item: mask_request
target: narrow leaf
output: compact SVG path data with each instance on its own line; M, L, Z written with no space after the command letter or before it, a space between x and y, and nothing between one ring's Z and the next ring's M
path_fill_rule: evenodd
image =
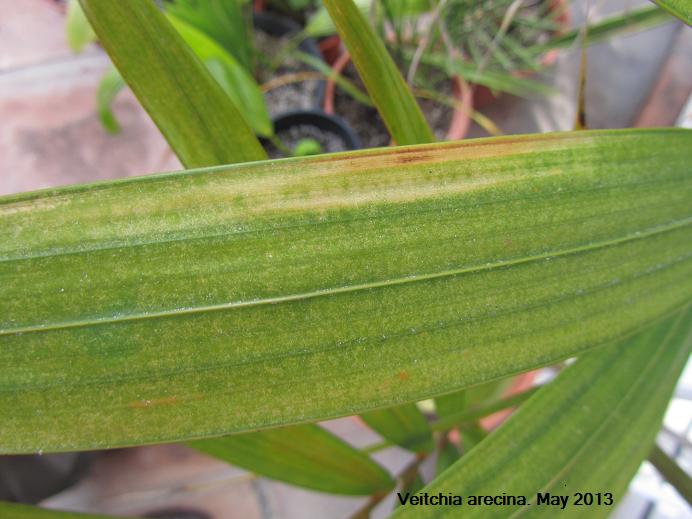
M648 459L665 479L670 484L675 488L680 495L692 506L692 478L679 465L679 464L657 445L654 445Z
M557 507L539 504L538 494L566 495L569 500L559 516L607 517L612 513L614 504L622 497L630 480L650 450L676 382L692 347L692 311L688 307L628 341L584 356L526 403L506 424L479 444L458 462L422 490L429 494L452 494L465 496L490 495L524 496L528 505L506 503L492 508L504 517L555 517ZM392 517L487 517L487 507L485 506L402 507ZM602 493L602 499L587 506L575 504L576 492Z
M439 475L450 467L459 459L460 455L458 448L449 441L445 441L441 448L438 451L436 463L436 474Z
M73 52L81 52L84 47L95 40L96 36L89 23L80 5L78 0L68 0L67 6L66 29L66 34L68 45Z
M85 12L100 41L124 78L184 164L189 167L195 167L257 160L267 157L254 134L230 99L188 47L152 1L130 0L107 2L96 0L80 0Z
M689 26L692 26L692 4L687 0L653 0L657 5L664 9Z
M11 453L98 448L216 436L370 411L445 394L562 360L626 336L692 299L692 184L692 132L684 129L596 131L496 138L245 164L62 188L0 198L0 452Z
M113 67L105 73L100 82L97 92L96 101L97 99L97 109L101 123L107 131L114 134L120 132L120 126L112 110L112 105L119 92L125 87L125 83L117 69Z
M434 137L414 97L388 53L384 45L352 0L324 0L324 4L328 11L348 49L355 65L392 138L398 145L428 143L434 141Z
M392 443L416 452L427 452L433 449L433 441L431 431L426 419L414 403L364 413L360 416L367 424L384 438Z
M233 54L234 58L247 70L251 70L252 64L252 49L253 41L251 20L244 11L246 2L242 0L206 0L202 1L194 0L174 0L165 4L166 12L173 14L177 19L182 20L198 29L223 46L225 50Z
M189 445L212 456L268 477L316 490L338 494L365 495L392 490L394 482L388 473L368 456L317 425L310 424L206 440L192 441Z
M457 59L451 60L446 56L430 52L421 57L422 63L444 70L448 75L459 75L471 83L486 86L490 89L509 93L520 96L538 93L548 95L556 92L553 88L538 81L516 76L510 73L487 70L479 70L476 64L467 62ZM407 51L403 56L410 58L414 55Z
M262 136L267 137L273 135L273 128L262 93L259 86L255 80L241 64L228 52L216 42L201 31L169 14L168 18L177 31L199 58L204 62L232 100L235 106L241 108L241 113L253 130ZM218 68L218 73L213 72Z
M619 35L646 29L653 26L672 21L670 15L658 7L650 6L610 17L588 26L587 43L588 45L600 42ZM543 44L535 46L529 49L533 53L540 54L550 49L569 47L580 37L581 29L575 28L551 39Z
M441 418L432 424L431 427L434 431L443 431L460 424L469 423L497 412L503 410L523 404L527 400L540 388L535 387L528 390L498 400L475 406L462 406L462 410L453 412L451 409ZM458 394L464 393L460 391Z
M437 417L444 418L462 413L466 410L482 407L485 403L497 401L505 390L511 385L513 379L501 379L484 384L458 392L442 396L435 399Z

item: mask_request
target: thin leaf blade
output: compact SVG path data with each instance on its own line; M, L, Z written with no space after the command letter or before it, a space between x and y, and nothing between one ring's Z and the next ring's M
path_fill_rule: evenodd
M383 43L375 33L353 0L325 0L324 4L339 33L349 50L352 59L393 140L400 145L429 143L435 140L433 135L414 97L388 53Z
M361 417L367 424L384 438L397 445L415 452L430 452L433 447L433 439L429 425L425 417L414 402L410 404L372 411L362 414Z
M422 493L467 496L492 495L524 496L528 504L523 506L511 503L494 507L498 515L516 517L555 517L555 506L537 505L537 493L551 493L571 498L560 516L607 517L613 512L613 505L623 495L630 480L649 451L678 378L692 347L692 306L678 312L630 340L584 356L525 404L508 422L427 486ZM463 506L405 507L397 511L392 517L487 517L487 507ZM589 507L574 505L574 492L612 493L612 504L596 503Z
M296 485L325 492L349 495L365 495L392 490L394 482L388 473L368 456L317 425L308 424L207 440L200 440L188 443L194 448L217 458L268 477Z
M115 2L104 2L96 0L80 0L85 13L103 46L126 81L186 167L197 167L265 159L266 153L238 110L220 86L210 75L152 1L126 0Z

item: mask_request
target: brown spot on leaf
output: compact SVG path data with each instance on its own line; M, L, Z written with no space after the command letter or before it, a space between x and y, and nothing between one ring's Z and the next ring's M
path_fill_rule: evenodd
M409 379L410 377L410 375L405 371L403 370L399 372L399 380L401 381L405 381Z

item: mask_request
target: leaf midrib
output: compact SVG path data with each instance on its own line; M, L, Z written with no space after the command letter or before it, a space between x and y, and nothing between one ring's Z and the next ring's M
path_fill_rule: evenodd
M283 296L202 306L116 316L63 322L46 325L36 325L13 328L0 329L0 336L53 331L58 330L161 318L183 315L188 315L291 302L341 294L395 286L504 268L541 261L547 258L554 258L580 254L616 246L676 230L692 224L692 217L687 218L633 233L617 238L556 251L550 251L535 255L460 268L425 274L412 275L385 280L325 289L321 289L308 292Z

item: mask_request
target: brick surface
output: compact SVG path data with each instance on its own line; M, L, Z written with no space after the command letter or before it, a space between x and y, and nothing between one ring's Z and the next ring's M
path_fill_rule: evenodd
M123 92L116 102L114 109L122 125L122 134L112 136L103 129L96 115L95 96L97 86L103 73L109 66L109 60L98 51L54 63L19 69L0 75L0 173L0 195L81 182L87 182L176 169L180 166L157 129L129 91Z
M0 0L0 72L10 69L14 69L69 56L70 52L65 39L64 22L64 9L59 3L53 0Z

